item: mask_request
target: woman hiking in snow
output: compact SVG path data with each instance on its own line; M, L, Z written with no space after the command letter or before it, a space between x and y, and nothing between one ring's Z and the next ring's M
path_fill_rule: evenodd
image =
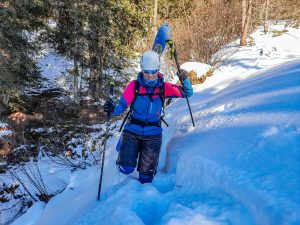
M181 87L164 81L163 75L159 72L161 64L159 54L153 51L147 51L141 56L140 64L142 71L139 73L136 81L132 81L127 85L116 107L112 100L107 100L104 105L104 111L114 116L121 115L130 105L130 113L128 122L124 126L117 163L119 171L125 174L129 174L133 172L136 167L139 172L139 181L142 183L151 183L156 172L162 141L162 126L161 128L163 103L165 98L185 98L184 93ZM187 97L192 96L193 92L192 86L188 77L187 71L181 70L178 76L183 82Z

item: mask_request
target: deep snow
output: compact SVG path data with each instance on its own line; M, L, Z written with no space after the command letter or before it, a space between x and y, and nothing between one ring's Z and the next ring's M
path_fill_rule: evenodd
M135 178L137 173L127 177L117 172L115 162L117 154L114 149L119 133L109 140L108 145L103 184L104 186L100 202L96 202L99 173L99 167L93 167L73 174L65 191L55 197L46 205L36 203L28 212L13 223L15 225L34 224L38 225L91 224L166 224L170 225L185 224L292 224L300 224L300 121L300 30L289 28L287 33L273 38L271 33L263 36L260 29L253 36L257 46L240 48L234 43L226 47L232 54L229 60L202 84L194 86L195 94L190 99L196 126L192 127L185 100L181 99L175 100L167 109L166 119L171 126L165 129L158 174L152 184L141 185ZM273 29L284 29L280 26L274 26Z
M184 101L178 101L170 107L169 111L175 113L165 118L176 127L176 132L168 142L167 149L168 155L166 172L161 172L157 175L153 184L141 185L136 179L128 178L121 183L106 191L101 202L92 204L87 213L74 224L78 225L89 224L217 224L299 224L300 208L300 123L299 119L300 113L300 60L293 62L263 72L229 87L208 98L201 97L201 92L197 92L191 99L196 124L196 128L192 128L189 117L185 112L186 106Z

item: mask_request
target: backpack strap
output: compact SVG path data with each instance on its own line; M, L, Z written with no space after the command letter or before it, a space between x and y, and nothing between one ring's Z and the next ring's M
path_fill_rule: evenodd
M164 111L165 99L164 94L165 90L165 86L164 81L161 87L160 85L159 89L159 94L147 93L139 93L140 85L141 84L137 81L139 80L135 80L134 91L134 98L130 106L130 108L125 117L123 121L119 130L119 132L121 132L126 121L127 121L128 117L131 113L134 107L133 106L136 100L137 96L149 96L150 101L152 101L152 96L157 95L159 95L160 99L162 103L162 114L163 114L160 119L165 123L167 127L169 126L165 120L163 118L165 115Z
M134 94L134 98L130 106L130 108L133 108L134 103L136 99L139 94L140 84L137 79L136 81L135 79L135 85Z
M165 86L164 81L161 87L159 87L159 96L161 100L162 104L163 111L164 111L165 105L164 107L165 103L165 94L164 96L165 90Z
M135 79L134 90L134 97L131 103L130 108L122 122L121 126L120 127L119 132L121 132L126 121L127 121L128 117L131 113L132 112L134 103L136 99L139 94L140 85L138 81L136 80Z
M164 113L165 105L165 84L164 81L161 87L159 87L159 96L161 100L162 104L162 112L161 119L163 123L166 123L164 124L168 127L169 126L167 122L165 121L163 117L165 116L165 111Z

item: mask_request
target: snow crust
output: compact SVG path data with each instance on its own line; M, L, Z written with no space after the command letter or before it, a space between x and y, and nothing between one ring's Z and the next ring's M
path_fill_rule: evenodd
M193 70L193 71L197 73L197 77L200 77L210 70L212 67L209 65L204 63L196 62L187 62L185 63L180 66L181 68L182 69L187 70L189 72Z

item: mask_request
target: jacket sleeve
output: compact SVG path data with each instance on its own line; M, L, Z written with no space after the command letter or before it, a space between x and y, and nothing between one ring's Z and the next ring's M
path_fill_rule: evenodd
M183 82L183 87L173 84L166 82L165 83L165 97L168 98L181 98L185 97L184 94L183 88L185 88L186 93L187 97L191 97L193 94L193 88L189 79L185 79Z
M123 113L132 102L134 98L134 89L135 81L133 81L129 83L123 92L118 104L115 108L114 113L113 111L112 116L117 116Z

